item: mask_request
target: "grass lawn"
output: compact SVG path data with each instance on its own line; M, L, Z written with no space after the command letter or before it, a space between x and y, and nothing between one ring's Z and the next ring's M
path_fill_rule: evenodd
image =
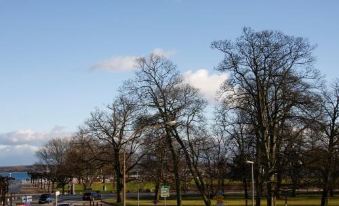
M308 193L306 194L301 194L297 197L294 198L290 197L288 199L288 206L320 206L320 198L319 194ZM224 201L224 206L245 206L245 200L241 196L237 195L227 196ZM137 192L138 185L140 189L151 191L154 186L150 183L141 183L139 184L135 182L129 182L128 184L127 191L132 192ZM183 206L204 206L203 201L194 197L187 197L183 196ZM99 191L103 193L107 192L114 192L112 187L112 183L105 183L106 188L105 192L103 190L103 183L96 182L92 184L92 190ZM329 199L329 206L339 206L339 196ZM142 199L144 200L140 200L140 206L153 206L152 200L148 200ZM83 192L83 185L79 184L75 184L75 189L78 194ZM129 206L137 206L137 200L133 199L129 199L126 204ZM172 196L169 201L168 199L166 202L168 206L175 206L176 202ZM276 201L276 206L284 206L285 201L282 199ZM110 203L114 203L116 199L106 199L106 201ZM266 200L262 198L262 206L266 206ZM158 204L158 206L166 204L162 199ZM212 205L216 205L216 200L212 200ZM248 200L248 205L251 206L251 200Z
M137 189L139 186L140 190L146 191L144 190L151 191L152 191L154 187L154 184L150 183L144 183L128 182L127 185L127 191L130 192L137 192ZM108 192L106 193L114 192L115 189L113 189L113 183L105 183L105 187L106 189L104 192L103 189L104 183L96 182L94 182L91 186L92 190L95 191L99 191L102 193ZM79 194L79 193L83 193L84 189L82 184L75 184L75 192ZM63 189L61 188L56 188L60 191ZM69 186L66 185L66 191Z
M288 206L319 206L320 204L320 197L298 197L296 198L289 198L288 202ZM227 206L244 206L246 202L242 199L237 198L239 199L228 199L224 200L224 205ZM204 205L202 200L183 200L183 206L202 206ZM339 204L339 197L335 197L335 198L329 200L329 205L332 206L338 206ZM151 200L140 200L140 205L143 206L153 206L153 204ZM130 206L137 206L137 200L127 200L127 205ZM167 200L166 202L168 206L174 206L176 205L176 201L172 199L171 200ZM284 206L284 200L277 200L276 205L277 206ZM158 206L163 205L165 205L165 201L161 200L158 204ZM261 206L266 206L266 202L263 198ZM104 201L106 201L112 203L116 200L110 199L108 199ZM212 200L212 205L216 205L216 201ZM251 200L249 200L247 205L251 206Z

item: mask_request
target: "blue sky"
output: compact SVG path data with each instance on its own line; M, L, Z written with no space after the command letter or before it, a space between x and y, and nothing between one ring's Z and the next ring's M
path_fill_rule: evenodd
M165 53L177 64L181 71L196 80L200 77L205 77L207 82L217 79L219 74L212 69L222 59L218 52L210 49L210 44L213 40L234 39L240 35L243 27L248 26L256 30L270 29L282 31L286 34L308 38L317 47L314 54L317 59L316 66L329 81L339 76L339 70L337 60L339 56L339 1L294 0L276 1L263 0L245 1L154 0L117 1L109 0L54 0L0 0L0 152L0 165L29 164L35 162L33 152L50 137L67 134L76 130L96 107L100 107L112 101L118 88L123 81L133 76L133 70L108 71L100 66L123 61L155 51ZM22 154L18 152L13 156L13 151L28 151Z

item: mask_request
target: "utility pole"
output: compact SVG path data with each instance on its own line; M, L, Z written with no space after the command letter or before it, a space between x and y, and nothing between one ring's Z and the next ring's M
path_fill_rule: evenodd
M251 164L251 169L252 183L252 206L254 206L254 162L252 161L246 161L246 163Z
M139 206L140 205L139 201L140 201L139 189L140 191L139 182L139 172L137 169L137 179L138 185L137 190L138 188L137 195L137 205Z
M126 206L126 186L127 188L126 181L126 161L125 152L124 150L123 157L123 206Z

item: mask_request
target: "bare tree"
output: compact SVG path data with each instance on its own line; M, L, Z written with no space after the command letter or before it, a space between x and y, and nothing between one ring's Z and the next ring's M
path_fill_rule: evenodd
M82 129L74 136L73 136L70 142L70 146L67 152L66 160L68 168L71 172L72 176L78 179L83 184L84 190L90 189L92 184L94 180L100 173L99 173L105 162L102 161L105 157L102 152L106 148L101 146L97 140L93 138L87 133Z
M317 73L312 66L313 59L312 54L313 46L308 43L305 39L286 35L280 32L272 31L264 31L256 32L248 28L245 28L242 35L235 42L227 41L229 40L212 42L212 47L222 52L225 56L224 60L219 64L218 71L226 71L231 74L231 78L225 85L224 90L225 94L224 103L234 110L240 110L248 116L253 127L256 140L256 156L255 161L256 175L256 188L257 194L256 205L260 206L260 199L262 191L261 188L265 182L267 199L267 205L271 206L273 198L272 194L273 190L274 175L277 169L277 155L279 150L280 134L282 125L286 120L295 116L297 112L304 111L306 106L312 101L312 79L317 78Z
M6 177L0 176L0 203L3 206L7 205L6 204L6 194L8 193L8 189L10 182L11 178L10 177Z
M66 156L69 146L69 140L66 138L54 138L49 141L42 147L36 152L38 158L41 165L44 165L46 171L49 178L52 182L52 191L54 186L53 185L55 181L62 187L62 191L64 194L65 187L71 179L71 175L66 162Z
M323 90L322 95L322 100L321 104L323 113L322 117L316 120L317 125L314 129L318 129L318 150L316 158L320 160L320 168L322 180L322 189L321 206L325 206L328 205L328 195L335 180L335 162L339 152L339 83L337 80L332 86L331 90Z
M151 129L146 133L142 149L145 155L139 164L141 170L138 175L142 175L142 179L146 181L153 182L155 186L154 193L154 202L158 201L160 196L160 189L161 183L170 184L167 177L165 172L169 170L168 152L168 148L166 144L164 131L160 129ZM149 166L152 165L152 167Z
M139 138L142 133L141 127L135 125L138 119L138 109L136 104L131 99L124 96L119 96L113 104L108 106L105 110L98 110L92 113L90 119L86 123L86 130L90 135L92 137L97 139L101 145L105 145L109 148L102 151L107 151L113 156L109 159L114 169L114 175L116 183L117 202L121 202L122 200L121 196L122 190L125 185L123 185L123 162L124 164L123 156L127 156L125 160L127 167L126 172L130 171L137 163L141 159L142 155L137 155L141 140Z
M195 160L196 156L192 141L197 137L195 133L199 120L203 120L202 113L205 103L200 97L197 90L184 83L174 64L164 57L152 54L146 58L140 58L138 61L138 69L135 80L130 81L125 84L125 88L132 94L136 95L141 106L147 109L148 115L152 119L151 124L161 124L165 134L167 145L171 154L171 158L173 163L173 170L175 181L177 205L181 206L181 183L179 170L178 166L179 162L178 150L175 148L175 144L178 144L183 152L187 165L196 184L203 198L206 205L210 205L210 201L207 196L203 178Z
M241 114L237 111L238 113L234 114L231 112L229 112L225 105L219 105L216 111L216 118L214 128L214 132L216 137L221 141L224 148L225 157L229 156L227 157L233 161L226 162L229 164L229 169L228 176L233 179L242 181L243 185L245 203L247 206L247 199L249 198L248 191L248 179L250 176L250 168L246 161L248 160L252 160L254 156L253 150L254 142L253 126L248 122L248 118L245 113Z

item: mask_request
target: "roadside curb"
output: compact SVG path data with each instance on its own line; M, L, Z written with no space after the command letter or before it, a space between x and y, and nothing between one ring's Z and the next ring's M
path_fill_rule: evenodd
M114 204L103 200L101 200L102 203L112 206L114 206Z

